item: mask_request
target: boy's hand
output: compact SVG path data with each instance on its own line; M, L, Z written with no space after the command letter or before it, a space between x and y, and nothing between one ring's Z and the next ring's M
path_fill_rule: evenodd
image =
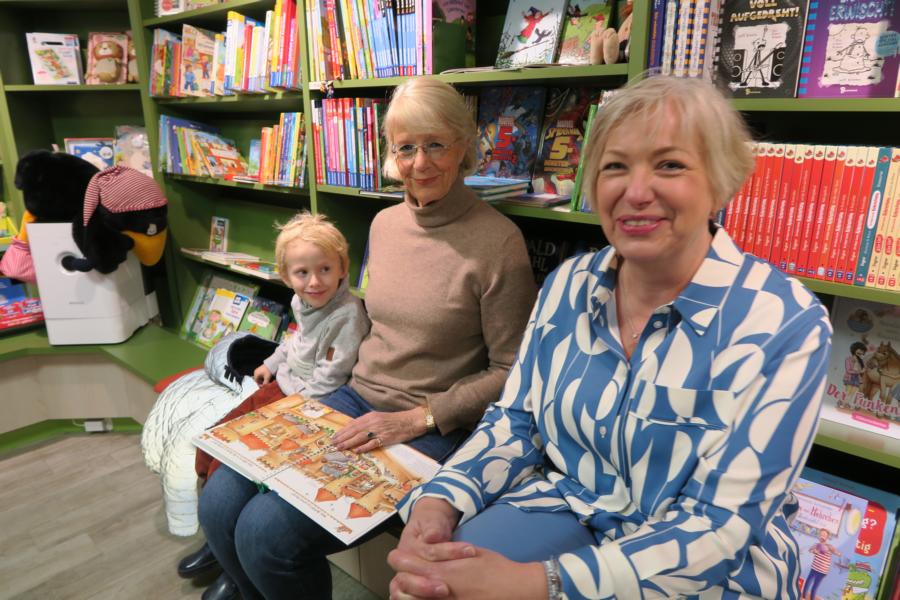
M253 371L253 378L256 383L261 386L265 384L270 383L273 379L273 375L269 368L263 364Z

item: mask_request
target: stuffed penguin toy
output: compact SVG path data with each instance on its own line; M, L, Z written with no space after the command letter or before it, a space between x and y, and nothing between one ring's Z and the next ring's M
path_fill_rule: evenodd
M161 259L167 235L167 201L162 191L152 178L134 169L117 166L108 168L95 174L91 179L85 192L82 217L73 221L73 238L84 256L83 260L70 257L62 263L64 267L85 272L93 269L105 274L113 272L126 258L128 252L133 251L143 266L153 266Z

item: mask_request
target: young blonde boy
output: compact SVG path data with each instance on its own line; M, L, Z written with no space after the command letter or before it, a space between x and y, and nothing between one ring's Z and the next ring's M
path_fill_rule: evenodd
M295 292L291 306L298 325L298 333L281 344L254 372L254 379L262 386L275 380L284 395L299 394L314 399L325 397L347 382L357 359L359 345L369 329L370 323L361 301L350 293L347 279L349 262L347 241L340 231L323 216L302 212L282 226L276 241L276 260L282 280Z
M298 332L279 345L273 354L254 371L254 378L261 387L219 421L224 422L289 395L300 394L312 399L323 399L346 383L356 362L360 343L369 330L370 322L361 301L350 293L347 279L349 262L347 241L337 228L323 216L302 212L281 227L276 242L276 260L281 278L295 292L290 305L298 325ZM198 449L195 470L200 477L208 478L221 463Z

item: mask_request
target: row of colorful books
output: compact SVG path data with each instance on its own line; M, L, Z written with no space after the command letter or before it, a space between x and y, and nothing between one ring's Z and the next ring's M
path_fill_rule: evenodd
M138 73L135 50L130 30L125 32L88 32L87 68L83 69L79 38L77 34L32 32L25 34L33 78L34 85L76 85L80 84L97 85L133 83L138 81Z
M652 0L648 66L665 74L714 79L737 97L859 98L860 97L900 97L900 56L896 51L896 32L900 26L900 12L895 1L871 3L867 0L772 0L765 2L750 0Z
M219 33L186 24L182 25L181 36L161 28L153 31L152 56L149 95L159 97L220 96L238 93L265 93L281 89L299 89L301 85L300 57L297 30L296 0L278 0L274 10L267 11L264 22L257 21L234 11L228 11L226 32Z
M282 341L297 331L291 311L278 302L258 296L259 286L237 281L223 275L207 273L195 293L181 328L181 336L204 347L210 348L227 335L236 331L246 331L270 340Z
M161 114L159 125L159 162L162 172L208 177L292 187L304 187L306 158L305 145L305 131L302 113L293 113L281 113L278 123L261 129L261 137L250 141L248 149L249 161L237 148L234 140L225 137L214 127L198 122Z
M884 289L900 289L900 248L897 243L900 232L900 152L899 148L758 143L754 146L756 169L729 205L724 216L724 226L743 249L767 260L783 271L809 278Z
M524 180L530 182L534 193L577 199L576 184L582 147L589 117L610 96L610 92L585 88L552 88L520 86L487 88L477 97L476 175L489 178ZM363 98L334 98L313 101L313 151L316 157L316 179L319 184L358 187L377 190L390 183L382 180L379 170L388 149L382 147L379 123L385 106L383 100Z

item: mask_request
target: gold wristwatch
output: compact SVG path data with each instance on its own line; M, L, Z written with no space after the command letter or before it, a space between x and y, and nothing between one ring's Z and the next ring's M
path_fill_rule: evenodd
M426 403L423 407L425 411L425 419L426 433L431 433L436 431L436 426L434 418L429 405L426 400Z

